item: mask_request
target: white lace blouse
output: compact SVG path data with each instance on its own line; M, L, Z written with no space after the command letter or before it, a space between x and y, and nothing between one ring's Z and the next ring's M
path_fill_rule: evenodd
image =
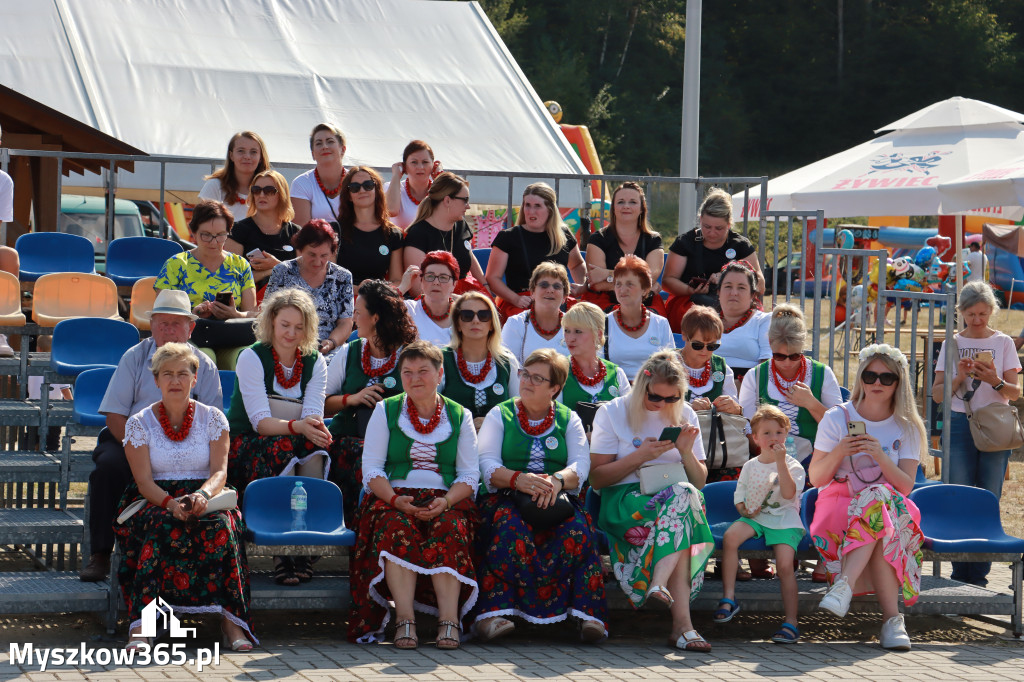
M210 475L210 443L219 439L222 434L229 431L229 424L224 414L216 408L194 401L195 411L192 426L187 437L181 441L171 441L165 434L152 404L127 420L123 445L131 445L135 447L148 446L153 480L206 480Z

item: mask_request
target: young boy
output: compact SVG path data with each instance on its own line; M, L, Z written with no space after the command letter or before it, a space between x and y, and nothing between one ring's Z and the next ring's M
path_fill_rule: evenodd
M752 537L764 537L766 545L774 548L777 573L780 581L786 619L771 641L782 644L795 643L800 636L797 627L798 593L794 564L795 553L805 531L800 516L800 495L804 486L805 472L801 464L786 453L785 441L790 429L790 420L777 406L766 405L759 408L750 422L753 442L761 449L761 454L744 465L737 482L734 503L742 517L727 530L723 539L723 597L713 618L717 623L729 622L741 609L735 600L735 582L739 546Z

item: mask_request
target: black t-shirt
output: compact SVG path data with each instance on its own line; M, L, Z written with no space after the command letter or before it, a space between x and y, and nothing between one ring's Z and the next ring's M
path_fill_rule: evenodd
M568 269L569 257L577 242L569 231L563 227L563 233L566 238L566 243L562 250L550 257L551 243L546 232L532 232L519 225L503 230L494 239L492 246L506 253L508 257L505 273L506 284L511 290L518 293L527 291L533 270L539 264L546 261L555 262Z
M363 281L369 279L387 280L392 253L403 248L403 238L400 230L396 228L387 233L380 227L372 231L366 232L353 227L350 242L343 235L339 235L339 247L336 263L351 272L355 288Z
M671 246L670 251L687 258L686 264L680 279L684 284L689 284L690 280L697 276L706 278L713 274L719 272L728 262L745 259L757 250L749 239L730 230L723 246L717 249L710 249L706 247L698 247L696 240L696 229L677 237ZM694 258L697 248L703 248L703 255L698 258Z
M283 262L294 258L298 255L290 242L301 227L292 222L284 222L279 233L272 235L264 234L251 216L234 223L229 237L242 246L242 255L244 256L254 249L259 249Z
M472 242L472 230L465 221L457 221L450 232L440 231L424 219L411 225L407 230L404 245L416 248L426 253L433 251L449 251L456 257L460 270L460 280L470 275Z
M587 246L593 245L601 249L605 255L607 269L614 269L615 265L625 256L624 252L612 228L607 227L590 236ZM638 257L645 260L650 252L663 248L662 238L660 234L651 235L642 231L638 240L634 253Z

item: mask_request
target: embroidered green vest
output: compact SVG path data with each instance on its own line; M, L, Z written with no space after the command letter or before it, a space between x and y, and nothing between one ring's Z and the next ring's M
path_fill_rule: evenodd
M779 402L769 397L768 392L768 387L770 379L770 360L763 362L754 368L758 381L758 404L767 404L778 406ZM797 426L798 435L814 443L817 432L818 423L808 410L798 407ZM825 365L814 360L810 360L811 364L811 380L809 384L811 392L817 397L821 395L825 372Z
M411 449L413 442L398 426L398 420L406 394L402 393L383 400L384 408L390 433L384 469L390 480L406 479L412 469ZM436 444L437 454L436 460L445 485L450 488L454 483L456 476L456 462L459 436L462 424L463 414L462 406L450 399L443 397L448 418L452 428L452 433L447 439Z
M713 401L724 393L724 384L726 377L726 372L727 366L724 359L716 355L712 355L711 362L711 376L712 386L709 391L698 396L694 396L689 387L683 399L687 402L691 402L694 397L703 397ZM721 380L717 381L713 380L715 376L722 376Z
M571 371L562 392L561 403L574 411L578 402L601 402L613 400L621 394L621 388L618 384L617 365L607 360L599 359L605 365L606 374L602 388L596 395L592 395L581 386Z
M483 390L487 401L484 406L477 408L475 399L476 389L465 382L458 368L455 350L447 347L443 351L444 389L441 394L458 403L470 411L474 418L484 417L490 409L509 398L509 384L510 374L509 365L494 360L495 368L497 375L495 383Z
M345 377L340 394L354 394L365 388L371 380L362 370L361 357L364 339L359 338L354 341L348 343L347 358L334 357L334 362L346 361L346 370ZM355 408L348 407L339 411L332 419L329 430L334 437L344 436L363 437L363 433L358 433L358 424L355 414ZM388 374L378 379L384 388L383 398L390 397L396 395L402 391L400 377L397 366Z
M502 450L502 462L505 467L514 471L525 471L530 460L530 454L534 438L523 431L516 415L514 400L509 400L499 405L504 431ZM548 435L543 437L542 442L545 451L544 474L552 474L565 468L568 460L566 437L567 426L572 413L568 407L560 403L554 403L555 407L554 428Z
M243 398L236 379L236 388L233 392L227 415L231 434L235 435L252 432L253 428L245 408ZM271 346L265 345L261 341L250 346L260 360L263 368L266 391L268 396L279 395L274 389L274 363ZM303 364L300 386L303 397L307 385L312 375L315 364L319 356L319 352L315 352L302 356Z

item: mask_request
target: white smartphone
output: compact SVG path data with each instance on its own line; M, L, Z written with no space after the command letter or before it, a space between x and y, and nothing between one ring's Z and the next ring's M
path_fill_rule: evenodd
M262 257L263 252L260 248L256 248L245 254L248 259L256 257Z
M982 362L988 364L992 364L994 360L993 351L979 351L974 355L973 359L978 362Z

